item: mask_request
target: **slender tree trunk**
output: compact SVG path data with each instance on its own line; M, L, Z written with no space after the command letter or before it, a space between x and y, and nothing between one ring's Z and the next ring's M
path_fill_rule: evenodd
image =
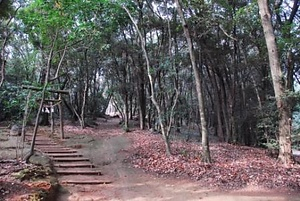
M169 141L169 137L166 132L167 132L167 129L163 119L163 114L160 106L156 99L154 86L154 82L153 77L151 72L150 63L148 56L148 54L146 48L145 39L142 35L140 31L138 26L132 17L128 9L124 6L123 8L127 13L135 27L138 33L139 37L139 38L141 41L141 47L144 54L146 60L147 72L149 80L150 87L151 93L151 100L156 109L156 110L158 114L158 119L161 130L165 145L167 155L171 155L171 150Z
M128 92L126 91L124 95L123 94L124 98L124 103L122 104L124 104L123 108L124 116L124 130L127 131L129 130L129 109L128 96ZM126 90L128 89L124 89Z
M56 32L55 38L52 43L52 44L48 58L46 70L46 73L43 87L42 92L42 96L40 102L38 111L36 117L35 125L33 133L32 140L29 153L24 157L25 161L28 162L30 158L34 153L35 142L39 124L40 115L42 111L43 105L45 99L46 93L45 94L46 90L48 84L50 71L51 63L53 55L55 43L57 35L57 33Z
M81 129L84 129L86 125L85 124L85 117L86 105L88 96L89 84L89 71L88 67L89 67L87 55L88 51L87 49L84 53L85 61L85 65L86 71L84 72L86 77L85 76L84 83L83 96L82 100L81 111L80 117L81 119L80 123L81 125Z
M23 144L25 141L26 134L26 130L25 128L27 124L28 113L29 107L29 103L31 95L31 91L29 91L29 92L26 99L26 104L24 109L24 113L22 125L22 134L21 132L22 139Z
M81 113L80 117L81 119L80 123L81 125L81 129L84 129L85 127L85 108L87 100L88 84L88 80L86 80L84 84L83 97L82 102ZM88 79L88 75L85 76L87 76L86 79Z
M4 34L5 36L4 40L2 44L0 58L0 88L1 88L4 82L5 78L5 71L6 63L5 48L10 37L12 33L12 32L9 33L8 29L6 34ZM8 28L15 15L19 9L21 7L19 7L15 10L15 14L11 16L10 15L10 19L6 22L6 28Z
M142 56L138 55L138 65L136 68L136 75L138 76L137 81L137 87L138 105L139 117L139 121L140 129L142 130L146 128L146 101L145 76L145 71L142 62Z
M214 105L216 114L217 122L217 135L219 139L219 140L223 142L225 139L223 130L222 125L222 113L221 108L222 108L219 91L218 86L216 79L216 76L214 72L213 71L211 66L208 66L207 68L209 76L211 80L213 88L215 89L214 92L215 92L214 101L215 104Z
M2 45L2 49L0 57L0 60L1 64L0 62L1 67L0 74L1 75L0 78L1 76L0 83L0 88L1 88L4 82L5 78L5 68L6 64L5 55L5 47L7 43L8 39L8 36L6 36L4 40Z
M283 73L281 69L279 56L278 49L276 44L276 40L272 24L270 11L268 5L268 0L258 0L258 4L264 32L267 48L268 50L269 62L275 95L278 110L279 114L279 154L278 159L285 165L293 163L293 158L291 144L291 120L292 115L291 108L285 96L284 77Z
M122 69L123 83L122 81L121 91L123 103L124 121L124 130L127 131L129 130L129 92L128 88L129 82L127 78L128 76L128 71L127 67L128 65L127 52L123 52L122 55L122 63L121 65Z
M211 158L210 153L208 136L207 125L204 108L203 98L202 85L200 74L197 67L191 37L189 31L188 26L184 17L181 5L179 1L180 0L175 0L175 2L177 6L177 10L181 19L182 22L182 26L188 43L190 58L195 78L197 95L199 107L199 111L201 124L202 144L203 152L203 161L206 162L211 163Z
M139 69L143 72L139 73L140 76L142 76L138 78L138 99L139 105L138 103L139 111L139 115L140 129L145 129L146 125L146 103L145 90L144 77L144 73L143 69Z
M223 114L223 118L224 122L223 122L225 129L225 136L224 134L225 141L229 143L230 141L231 132L229 122L227 106L228 105L227 101L227 97L226 90L224 85L225 85L224 81L222 77L218 77L220 88L220 98L222 114Z
M62 104L64 103L60 100L62 100L61 98L61 94L59 94L59 99L60 101L58 107L59 107L59 111L60 125L60 133L61 139L62 139L66 138L64 136L64 126L63 117L64 119L63 114L63 109Z
M49 113L46 111L42 111L42 117L40 122L39 122L41 126L48 126L50 125L49 118ZM41 73L40 81L42 85L43 83L44 85L46 77L47 69L43 69ZM46 81L49 82L49 81L50 80ZM44 109L46 109L45 107Z
M50 101L50 120L51 128L50 137L52 138L54 134L54 116L52 111L53 105L52 101L51 103Z

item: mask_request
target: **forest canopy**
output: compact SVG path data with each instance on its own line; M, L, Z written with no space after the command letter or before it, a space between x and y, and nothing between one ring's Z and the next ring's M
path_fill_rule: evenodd
M32 0L28 1L14 0L0 0L0 121L20 121L23 117L26 101L29 91L21 87L24 85L45 88L45 93L39 91L30 97L30 105L29 119L34 119L42 96L48 99L57 98L58 94L46 92L50 89L59 90L68 90L69 94L62 97L65 118L79 120L82 127L88 126L87 118L104 116L109 104L113 104L123 122L124 130L130 130L129 119L139 119L140 129L152 129L161 133L166 143L166 154L172 154L168 142L175 132L185 132L191 128L199 128L199 133L202 137L202 146L207 148L207 161L209 161L209 138L213 137L223 142L253 146L276 147L279 151L279 159L286 164L292 161L291 152L292 146L299 146L299 114L300 24L299 0L266 1L262 0L254 1L243 0L235 1L218 0L212 1L154 1L149 0L119 1L95 0L91 1L73 0Z

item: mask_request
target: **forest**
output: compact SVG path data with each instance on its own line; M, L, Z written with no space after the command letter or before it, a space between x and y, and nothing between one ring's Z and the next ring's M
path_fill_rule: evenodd
M140 129L149 129L160 133L165 145L165 155L172 155L170 140L176 134L189 132L190 128L196 129L203 149L202 160L208 163L212 162L209 143L212 138L231 144L267 148L278 154L278 160L285 165L294 163L292 149L299 148L300 137L299 132L300 118L299 113L300 23L299 0L258 1L240 0L182 0L168 1L136 0L132 1L86 0L0 0L0 7L0 121L22 122L25 109L28 122L37 120L39 124L49 124L49 115L44 110L46 102L50 108L54 105L50 100L59 99L63 106L59 110L55 108L55 117L60 111L64 118L79 122L82 129L88 127L94 118L103 117L109 104L113 104L122 120L123 131L130 131L130 120L138 119ZM66 93L51 93L59 90Z

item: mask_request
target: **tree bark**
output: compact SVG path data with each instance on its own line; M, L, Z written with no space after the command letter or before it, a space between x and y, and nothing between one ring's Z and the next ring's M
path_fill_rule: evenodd
M138 75L139 73L138 80L138 84L137 82L138 87L137 94L138 92L139 112L139 116L140 128L141 130L145 129L146 125L146 102L145 91L145 87L144 70L142 66Z
M45 90L52 93L53 93L69 94L69 91L67 90L63 90L49 89ZM36 91L42 91L43 89L43 88L31 86L22 85L22 89L28 89Z
M291 144L291 120L292 115L291 108L285 96L284 77L283 73L281 69L279 56L278 49L276 44L276 40L272 24L270 11L268 5L268 0L258 0L258 4L260 13L261 21L264 32L268 53L272 79L275 95L277 107L279 114L279 154L278 158L283 164L287 165L293 163L293 158Z
M156 109L156 110L158 114L158 119L162 134L166 150L166 155L171 155L171 151L168 133L167 134L167 129L163 119L163 114L160 106L156 99L155 93L153 76L152 76L149 58L148 59L148 54L146 48L145 39L142 35L140 31L138 26L132 17L131 14L128 9L124 6L123 7L125 11L126 11L128 15L135 27L137 32L138 32L139 38L141 41L141 47L144 54L145 60L146 60L147 72L149 80L150 87L151 93L151 100Z
M34 154L34 150L37 133L39 124L40 115L42 111L43 107L44 99L45 101L46 91L47 91L46 89L48 84L50 71L51 63L53 55L54 50L55 42L57 38L57 31L54 39L52 43L48 58L46 69L46 73L45 78L43 85L42 92L42 96L40 102L38 111L36 117L35 125L32 137L32 140L29 153L24 157L24 159L28 164L30 157Z
M29 92L26 99L26 104L24 110L23 120L22 125L22 130L21 137L22 135L22 140L23 144L25 142L26 132L25 128L27 124L28 112L29 107L29 103L31 95L31 91L29 91Z
M179 1L180 0L175 0L176 6L177 6L177 10L181 19L182 25L186 39L188 43L190 58L192 65L194 76L195 78L197 95L199 111L201 124L202 144L203 152L203 161L206 162L211 163L211 158L210 153L208 136L207 125L204 108L203 97L202 86L202 82L200 74L197 68L195 55L194 53L193 46L188 26L184 17L181 5Z
M214 87L215 95L214 100L213 100L215 104L214 104L217 121L217 135L220 141L222 142L226 141L225 140L224 134L222 126L223 125L222 120L222 112L221 110L222 106L221 104L219 91L215 73L213 71L211 66L208 66L207 69L209 77L212 83L213 89Z
M64 136L64 126L63 117L64 119L63 114L63 110L62 103L63 105L62 101L60 101L58 106L59 108L60 125L60 133L61 139L62 139L66 138ZM61 94L59 94L59 100L61 100Z
M8 28L11 22L15 16L20 7L18 7L13 15L11 15L6 24L6 28L4 29L7 29L6 32L4 40L2 44L0 58L0 88L1 88L4 82L5 78L5 72L6 62L5 49L8 42L9 38L12 33L11 31L9 34Z
M1 88L4 82L5 78L5 68L6 64L5 55L5 47L7 43L8 37L9 36L6 36L3 43L2 48L1 54L0 57L1 68L0 72L1 76L0 83L0 88Z

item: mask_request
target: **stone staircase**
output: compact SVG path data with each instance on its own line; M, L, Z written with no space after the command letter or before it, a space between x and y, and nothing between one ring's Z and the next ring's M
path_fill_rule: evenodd
M40 135L36 136L35 150L40 152L49 157L53 162L56 173L59 181L61 185L68 184L81 185L85 184L89 185L106 184L112 183L111 181L102 175L100 169L93 165L91 161L80 153L75 149L66 147L62 144L60 140L54 140L48 137ZM25 137L30 144L31 142L30 136Z

